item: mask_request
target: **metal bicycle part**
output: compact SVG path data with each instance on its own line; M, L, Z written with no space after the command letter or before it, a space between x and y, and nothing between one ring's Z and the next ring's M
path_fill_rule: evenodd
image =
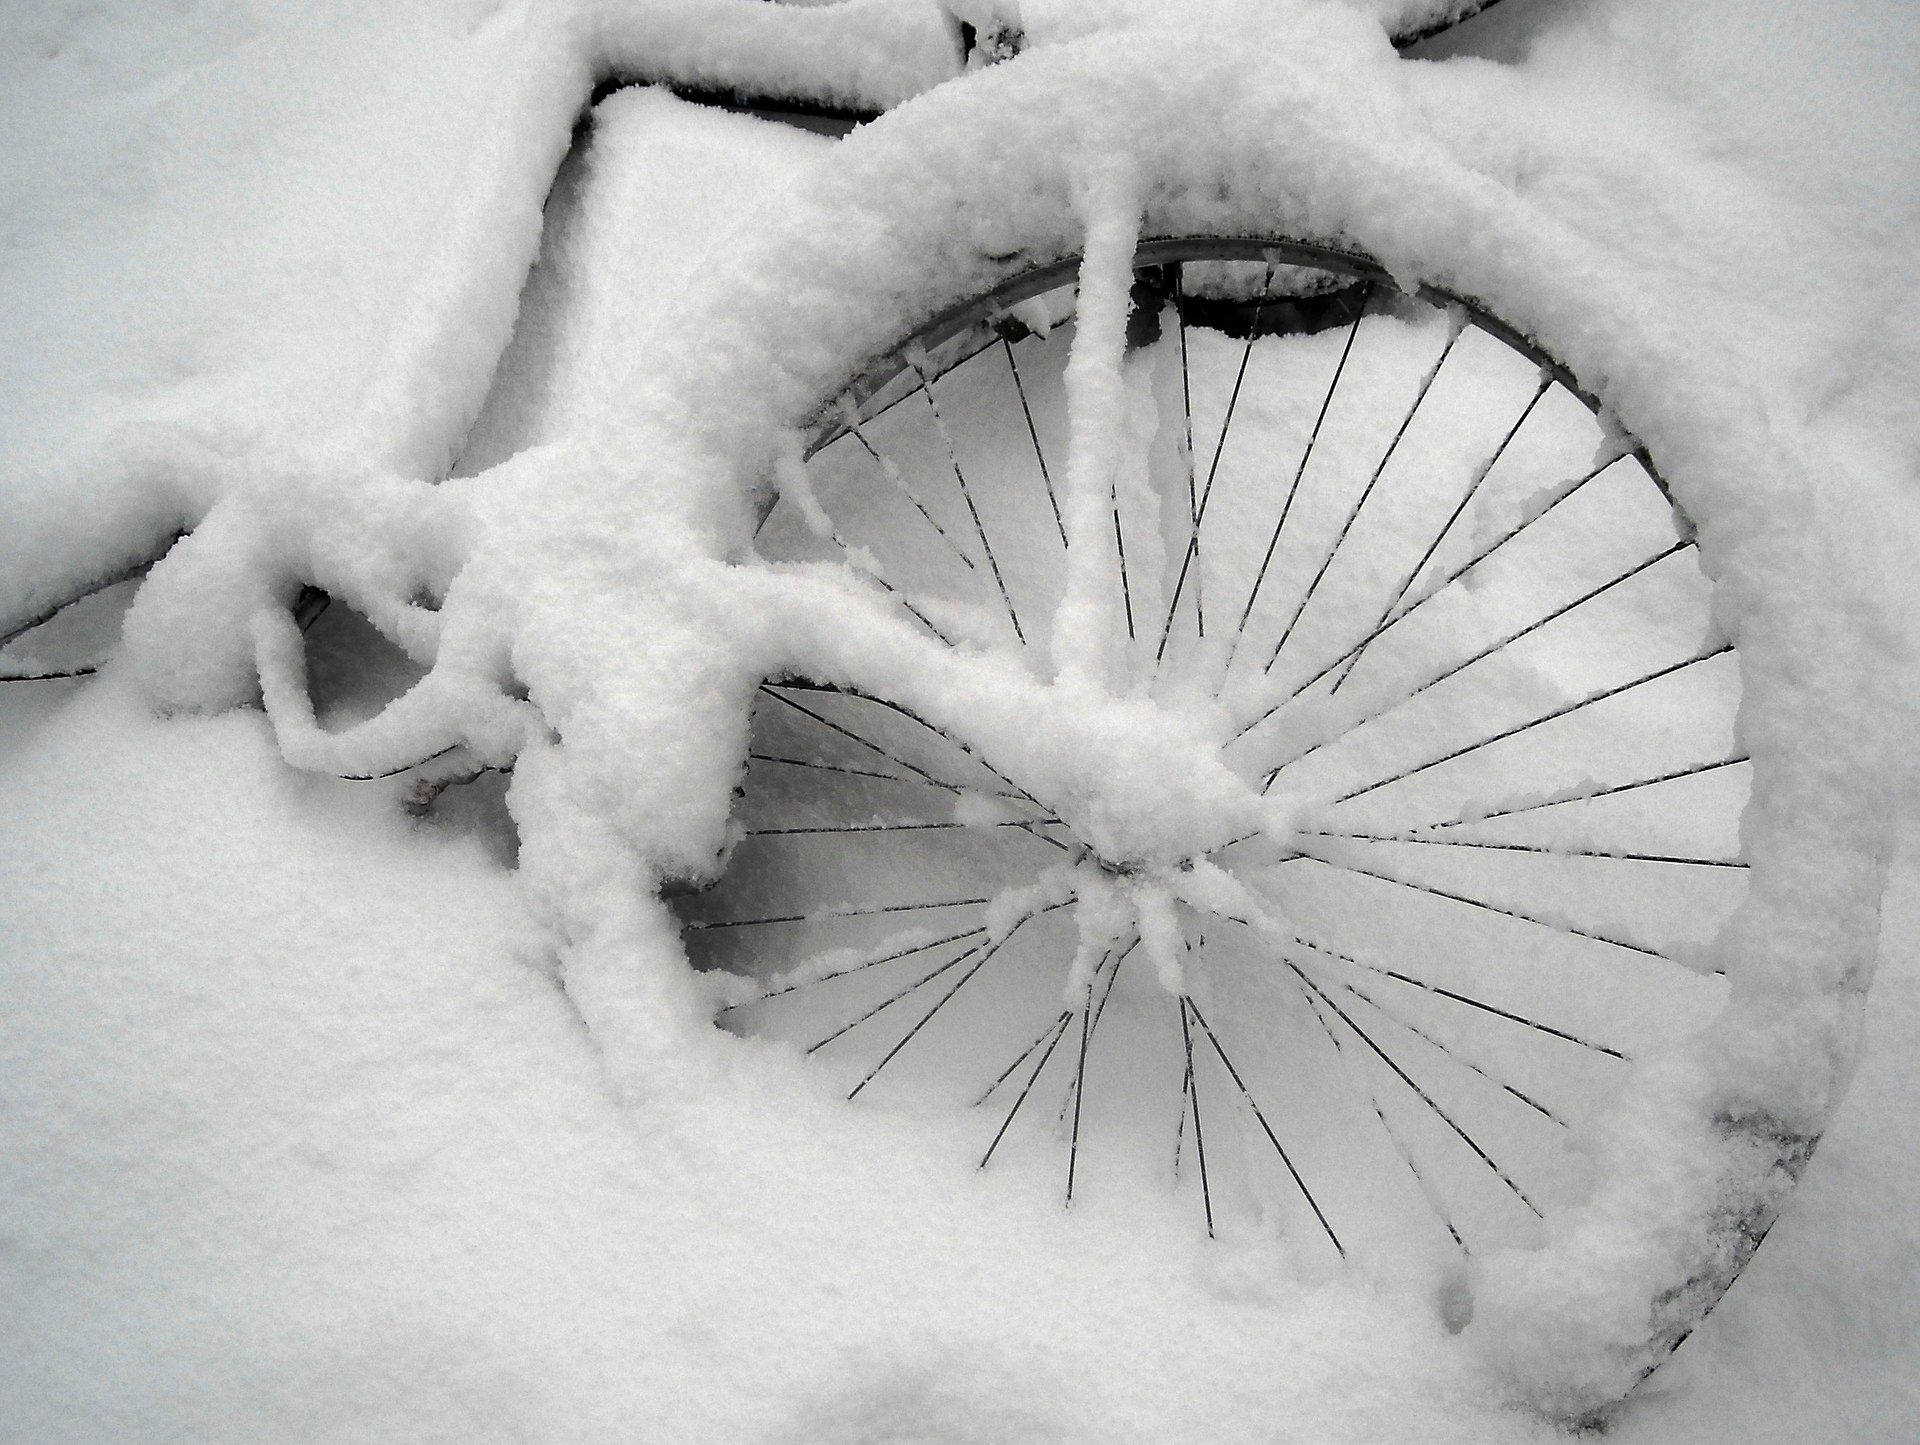
M1059 1146L1062 1198L1177 1188L1207 1232L1275 1232L1304 1256L1355 1257L1445 1273L1463 1257L1541 1238L1545 1220L1582 1197L1588 1164L1577 1143L1635 1058L1706 1022L1726 995L1702 951L1747 886L1736 833L1750 769L1733 742L1738 658L1713 627L1692 533L1640 446L1607 423L1565 370L1481 309L1434 289L1405 294L1366 256L1271 236L1152 239L1138 249L1126 354L1127 420L1145 464L1115 479L1100 543L1114 619L1108 708L1073 732L1001 754L880 694L783 675L760 689L732 859L717 886L676 900L694 965L741 976L719 1018L728 1029L791 1041L836 1072L850 1096L977 1111L978 1165ZM806 472L813 510L788 496L764 517L758 547L770 559L845 562L938 642L1049 677L1070 547L1061 512L1076 260L1068 258L950 309L868 368L814 418ZM1052 745L1088 754L1079 767L1034 761Z

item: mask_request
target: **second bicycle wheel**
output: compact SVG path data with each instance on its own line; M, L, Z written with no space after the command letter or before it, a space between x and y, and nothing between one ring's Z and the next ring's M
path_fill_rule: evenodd
M1021 741L936 724L883 695L781 675L760 688L732 856L717 885L679 900L691 960L726 983L722 1024L800 1045L863 1101L978 1111L976 1164L1057 1150L1063 1199L1178 1189L1206 1232L1277 1233L1303 1257L1445 1262L1540 1236L1543 1221L1585 1191L1581 1127L1606 1105L1633 1058L1705 1025L1726 997L1704 951L1747 885L1736 836L1749 770L1733 739L1739 661L1713 624L1690 528L1637 443L1605 425L1572 378L1494 319L1448 294L1403 292L1367 257L1271 238L1149 240L1138 252L1127 330L1119 450L1097 532L1069 525L1067 374L1076 326L1075 261L1030 271L940 318L867 369L820 416L803 476L790 476L758 539L766 558L849 564L940 644L1039 680L1059 673L1063 637L1097 635L1098 683L1064 731L1037 716Z

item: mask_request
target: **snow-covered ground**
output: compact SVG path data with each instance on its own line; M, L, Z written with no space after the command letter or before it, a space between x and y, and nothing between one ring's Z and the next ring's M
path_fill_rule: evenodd
M1304 1282L1269 1248L1197 1238L1187 1218L1058 1211L1051 1181L956 1179L950 1137L797 1090L792 1062L679 1031L685 970L563 974L564 881L606 857L533 811L531 879L509 872L508 842L453 792L430 820L400 810L400 784L342 782L291 770L258 710L155 715L154 676L111 665L95 680L7 684L0 708L0 1430L6 1440L1550 1440L1410 1289L1364 1275ZM827 143L737 117L679 125L660 96L616 99L628 135L660 111L657 152L568 162L522 321L478 425L571 128L594 76L612 70L716 87L782 85L826 101L882 107L942 80L951 59L930 6L874 0L779 14L741 0L542 6L444 0L357 6L48 4L0 18L0 616L23 621L74 584L133 563L222 498L282 477L292 506L366 470L432 478L591 429L647 378L646 327L697 295L703 258L793 223ZM1920 591L1907 576L1920 536L1920 20L1899 0L1826 5L1513 0L1430 46L1403 97L1437 145L1644 276L1643 302L1709 367L1735 368L1778 426L1818 447L1817 509L1845 565L1831 590L1908 712L1919 702ZM1875 784L1898 801L1897 841L1859 1071L1811 1169L1753 1266L1612 1428L1626 1441L1912 1440L1920 1417L1920 779L1895 756ZM597 891L600 956L671 957L660 916ZM1021 17L1038 42L1104 24L1105 6L1026 0ZM1191 13L1233 33L1230 4Z

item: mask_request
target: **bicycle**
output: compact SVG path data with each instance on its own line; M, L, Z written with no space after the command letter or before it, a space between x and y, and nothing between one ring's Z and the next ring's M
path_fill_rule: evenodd
M340 735L315 723L296 609L249 609L250 660L290 762L360 777L404 772L424 787L524 758L552 771L551 728L627 788L619 823L663 880L683 879L678 915L719 1014L827 1047L925 987L934 1007L847 1072L855 1094L893 1083L987 987L1001 992L902 1089L938 1095L991 1043L989 1161L1042 1111L1036 1080L1064 1083L1065 1198L1091 1187L1097 1121L1121 1177L1160 1140L1210 1232L1265 1218L1339 1257L1361 1246L1437 1273L1446 1321L1481 1336L1533 1398L1567 1418L1590 1417L1656 1367L1734 1278L1807 1160L1844 1063L1872 936L1871 791L1840 711L1813 742L1802 696L1847 697L1844 657L1819 658L1822 622L1742 591L1736 636L1717 635L1696 556L1804 577L1788 482L1773 483L1774 531L1716 541L1730 474L1790 479L1741 403L1646 324L1593 325L1593 312L1631 314L1629 278L1455 164L1370 90L1380 76L1356 61L1347 79L1267 75L1152 33L1036 50L934 93L847 143L809 229L768 240L728 269L730 308L657 364L676 386L652 417L582 444L572 513L548 534L443 554L431 534L460 504L414 487L369 483L394 544L312 577L431 667L404 701ZM730 629L731 656L652 659L640 677L688 700L666 723L555 696L563 676L501 676L498 609L473 599L529 579L529 556L635 504L629 474L596 458L623 447L699 489L646 488L648 600L659 613ZM1613 671L1437 748L1414 729L1376 774L1349 759L1408 683L1430 704L1453 678L1510 670L1479 703L1587 655L1523 657L1563 617L1582 623L1649 582L1664 590L1613 617ZM1616 1131L1591 1203L1568 1159L1527 1141L1503 1151L1408 1060L1429 1045L1552 1132L1609 1106L1655 1157L1633 1159ZM1401 444L1465 368L1512 400L1459 491L1400 482ZM1461 779L1458 761L1675 676L1695 691L1507 771ZM1704 845L1681 809L1648 809L1637 844L1557 831L1538 815L1673 786L1713 788ZM1292 461L1269 491L1228 453L1235 412L1268 376L1312 380L1296 415L1268 426ZM207 606L211 543L155 579L134 642L163 656L166 612ZM1641 890L1620 920L1559 919L1594 890L1574 874L1623 864L1702 880ZM1595 1035L1515 984L1466 978L1492 942L1601 1014ZM1498 854L1502 893L1374 860L1455 846ZM1260 868L1343 871L1349 892L1259 893L1225 859L1266 849ZM1470 1282L1445 1251L1559 1229L1561 1237ZM1299 1085L1234 1027L1264 1008L1317 1073ZM1159 1092L1081 1097L1115 1037ZM1337 420L1350 365L1395 402L1344 439ZM875 985L809 1030L775 1014L845 980ZM888 853L785 863L804 836L853 850L864 812ZM1325 814L1405 784L1430 790L1412 816L1348 806L1344 831ZM1841 837L1861 855L1841 878L1800 857L1804 835ZM1779 1078L1754 1047L1799 1025L1804 1072ZM1380 887L1432 898L1344 939ZM1566 1108L1505 1070L1589 1072ZM1196 138L1168 120L1224 111L1234 100L1245 130ZM1608 1015L1611 976L1629 954L1651 991ZM1525 423L1558 406L1555 448L1524 462ZM973 419L984 365L996 367L1001 427ZM963 870L989 881L956 900L914 890ZM1282 959L1279 996L1227 934ZM1552 885L1515 886L1520 858L1555 857ZM810 941L764 950L731 930L787 928ZM577 596L611 576L547 556ZM1221 1120L1239 1112L1253 1151L1224 1158ZM1732 857L1742 769L1761 779ZM1730 920L1720 943L1648 932ZM1715 1013L1727 988L1734 1001L1691 1047L1670 1035ZM1603 753L1616 770L1584 783L1567 770ZM1000 437L1017 470L974 464ZM1266 803L1288 770L1321 780ZM1365 457L1339 490L1325 461ZM1357 552L1391 507L1384 552ZM939 797L939 818L884 800ZM731 831L723 807L736 779L746 791ZM725 756L668 737L731 739ZM925 910L954 926L893 928ZM885 434L922 405L919 433ZM1580 274L1577 297L1538 280Z

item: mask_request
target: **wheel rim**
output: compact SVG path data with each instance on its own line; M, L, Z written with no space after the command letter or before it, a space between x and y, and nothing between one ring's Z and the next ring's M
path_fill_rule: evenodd
M1541 1219L1581 1197L1584 1164L1569 1144L1616 1088L1627 1060L1710 1018L1723 992L1699 953L1745 888L1734 837L1748 770L1732 743L1737 660L1713 630L1688 527L1638 446L1604 427L1574 380L1496 321L1441 293L1402 294L1366 256L1269 238L1150 241L1138 254L1128 362L1148 464L1112 496L1113 710L1060 736L1086 758L1043 766L874 694L788 677L768 680L757 704L733 858L716 886L678 900L692 961L723 981L722 1024L799 1043L864 1099L887 1093L901 1108L978 1104L981 1165L1062 1144L1065 1199L1163 1181L1186 1193L1208 1232L1265 1227L1323 1254L1444 1259L1537 1237ZM760 549L771 559L848 562L938 644L999 657L1045 677L1067 543L1055 482L1065 455L1060 383L1071 332L1071 261L1020 276L937 319L868 367L813 422L807 480L764 519Z

